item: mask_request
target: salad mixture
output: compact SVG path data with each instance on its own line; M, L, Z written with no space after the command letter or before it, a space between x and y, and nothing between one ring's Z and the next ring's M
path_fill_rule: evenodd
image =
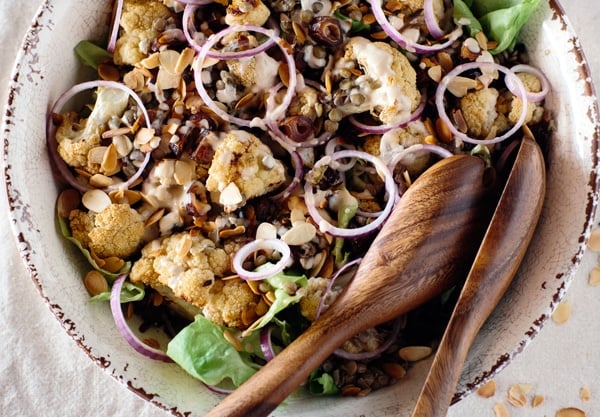
M216 392L225 392L245 381L320 316L342 290L397 201L416 178L439 159L466 152L482 157L491 168L503 164L526 128L541 136L551 124L542 104L550 86L542 73L527 63L527 51L516 41L521 27L536 8L540 0L504 1L453 0L117 0L113 6L113 29L105 41L83 40L75 49L82 62L94 69L95 78L66 90L53 105L48 120L48 148L64 186L56 204L61 233L81 250L91 265L84 282L94 301L108 301L117 326L134 349L152 359L176 363ZM413 362L429 356L451 310L456 288L407 315L354 336L314 371L305 387L315 394L363 395L402 379ZM168 344L143 335L150 326L164 329ZM141 318L141 328L132 329L128 323L133 314Z

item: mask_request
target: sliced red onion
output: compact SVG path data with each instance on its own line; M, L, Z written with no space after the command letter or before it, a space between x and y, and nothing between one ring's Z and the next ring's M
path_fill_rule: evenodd
M221 388L221 387L205 384L207 383L202 382L203 385L209 390L214 393L221 395L227 395L231 394L234 390L234 389Z
M350 268L358 264L362 261L362 258L357 258L343 265L334 275L330 280L327 287L325 291L321 297L315 316L315 321L319 317L325 308L324 304L327 296L331 291L336 280L346 271Z
M463 31L461 26L457 26L453 31L449 33L446 41L432 45L425 45L414 42L406 37L392 26L392 25L387 19L382 7L382 0L370 0L371 8L374 16L381 27L391 39L395 41L401 47L410 52L421 54L433 53L439 51L448 47L462 35Z
M336 152L338 146L339 147L349 150L356 150L355 146L349 144L339 143L338 140L340 138L334 138L327 142L325 149L325 155L330 155ZM347 163L338 162L336 169L340 172L345 172L351 169L355 166L356 162L356 158L351 158Z
M197 5L195 6L207 5L213 3L213 0L175 0L179 3L187 5Z
M108 44L107 46L107 50L109 53L113 53L115 49L119 31L121 18L123 9L123 5L124 1L122 0L117 0L115 7L114 13L114 17Z
M500 142L508 138L518 131L524 125L527 114L527 93L522 82L512 70L494 62L469 62L457 66L446 75L439 83L435 95L435 101L439 116L451 131L455 137L465 142L486 145ZM473 69L490 69L499 71L505 73L505 80L510 79L516 87L517 95L523 102L521 114L517 122L513 127L502 135L489 139L479 139L473 138L458 130L449 118L446 112L444 95L451 81L460 74Z
M546 76L538 69L532 66L524 64L519 64L510 68L511 71L516 74L521 73L527 73L533 75L539 79L541 84L541 92L526 92L527 100L530 102L538 103L542 101L550 91L550 84ZM518 85L516 88L513 82L513 78L508 77L505 82L507 87L514 95L518 96L519 92Z
M393 129L404 128L416 120L420 118L425 108L427 101L425 91L421 91L421 100L419 106L414 110L406 120L397 123L392 125L387 124L377 125L369 125L358 121L353 115L348 118L349 121L362 132L372 134L383 134Z
M352 353L348 352L341 348L336 349L333 353L334 355L350 360L364 360L373 358L379 355L387 350L396 340L401 328L405 322L405 316L401 316L395 320L390 335L380 347L374 351L357 353Z
M202 46L194 62L194 77L197 90L206 105L221 118L229 122L239 126L250 127L259 127L264 129L264 124L263 119L257 117L251 120L242 119L231 115L219 107L213 99L209 97L202 81L202 64L209 55L210 49L222 38L232 33L243 31L262 33L272 39L282 51L288 65L289 79L289 83L287 91L282 102L277 107L271 107L272 111L264 116L274 120L278 120L284 115L294 96L297 83L296 74L296 67L293 56L286 47L287 44L272 30L253 25L235 25L227 28L215 34L210 36ZM218 57L222 58L224 53L219 53Z
M127 276L126 273L118 277L114 282L111 290L110 299L110 307L114 320L119 331L129 344L134 349L139 353L151 359L170 363L174 361L162 351L147 345L138 338L132 331L128 325L124 316L121 306L120 296L123 284Z
M281 201L286 200L296 189L301 182L304 172L302 159L299 153L295 151L290 151L292 162L294 169L294 176L292 180L288 186L283 190L279 193L272 196L271 199Z
M209 4L213 2L212 0L201 0L197 2L187 2L182 17L182 26L185 37L191 47L198 52L200 52L205 42L199 43L194 36L197 31L193 23L193 15L199 6ZM210 50L206 53L206 57L217 59L237 59L255 56L267 50L273 46L275 42L274 38L269 37L267 41L251 49L236 52L230 51L226 52Z
M432 37L439 39L443 37L444 33L440 26L434 10L433 4L433 0L424 0L423 10L424 12L424 19L428 30Z
M89 185L80 183L62 158L58 152L58 144L56 138L56 134L57 128L54 124L52 114L59 114L67 102L76 95L86 90L102 87L105 88L115 88L123 91L133 98L144 117L147 126L151 126L151 120L144 104L139 96L131 89L125 85L119 82L103 80L95 80L76 84L59 96L51 108L47 118L46 131L46 135L47 143L50 155L55 166L65 181L74 188L82 192L92 189ZM108 187L104 190L110 191L116 189L125 189L141 176L143 172L150 160L150 153L147 152L144 160L134 175L126 181L122 183Z
M315 163L314 169L319 168L324 165L335 167L333 163L339 159L348 158L352 158L361 159L369 162L374 165L380 178L384 181L387 197L387 201L384 208L376 219L370 223L357 228L340 228L328 222L319 212L316 206L313 190L313 185L307 181L304 188L305 194L304 198L310 215L319 228L321 232L330 234L335 237L354 238L364 236L373 232L384 223L391 212L396 200L397 188L393 178L392 174L384 163L377 157L366 152L355 150L343 150L323 157Z
M290 248L286 243L279 239L257 239L241 247L236 253L233 258L232 264L235 271L243 280L261 280L272 276L282 271L285 267L289 266L291 259L291 252ZM257 271L251 271L244 269L243 264L247 257L261 250L270 252L277 251L281 254L281 259L269 268L264 267Z
M420 143L408 147L399 152L395 154L387 165L390 172L394 171L396 165L405 157L410 154L419 153L423 153L427 152L435 154L443 158L446 158L453 155L453 153L446 149L438 145L428 144L420 144Z
M271 338L273 327L271 326L267 326L261 330L260 335L260 347L266 361L271 361L275 356L275 352L272 343Z

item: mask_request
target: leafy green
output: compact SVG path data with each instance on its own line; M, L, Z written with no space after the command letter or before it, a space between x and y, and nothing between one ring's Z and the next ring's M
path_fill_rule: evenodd
M326 395L337 394L339 391L338 387L335 385L333 377L327 373L323 373L318 369L311 373L308 380L308 388L310 393L317 395Z
M250 352L238 351L223 336L224 329L198 314L195 320L176 335L169 343L167 349L167 355L191 375L208 385L214 386L229 380L236 386L240 385L254 374L260 366L252 361Z
M352 22L351 23L351 27L350 32L353 33L367 32L371 29L370 25L367 24L361 21L355 20L343 14L338 10L337 10L335 11L334 12L334 16L341 20L348 21Z
M120 302L123 303L138 301L142 300L145 295L145 289L143 285L138 283L136 284L132 283L129 281L125 281L123 284L120 296ZM110 291L106 291L96 295L90 298L89 302L109 301L111 293Z
M253 331L263 327L272 321L279 312L296 303L305 295L301 292L297 291L293 294L289 294L286 289L291 282L299 287L306 287L308 284L308 279L303 275L297 275L287 274L283 272L279 272L273 276L263 280L268 283L273 289L275 295L275 299L266 314L256 321L249 329ZM267 263L256 269L272 267L272 264Z
M78 43L74 48L75 52L79 59L83 64L93 68L96 70L98 69L98 65L104 62L108 61L112 59L112 55L107 51L99 46L88 40L83 40Z
M58 223L61 235L76 246L82 253L88 261L92 267L103 274L107 278L112 282L121 274L128 273L131 267L131 262L129 261L125 262L124 266L117 272L115 273L110 272L100 267L94 259L88 249L84 248L80 242L72 236L71 232L66 220L59 215L57 215Z
M483 30L489 40L493 40L497 42L497 46L489 51L493 54L498 54L506 50L512 50L516 44L517 38L523 26L534 12L540 4L540 0L454 0L454 20L458 22L465 19L469 21L467 26L472 36Z
M347 228L358 209L358 200L345 188L343 188L338 191L337 196L339 200L337 215L338 228ZM345 239L343 238L337 237L335 241L333 252L335 263L338 268L347 262L350 253L345 254L342 252Z

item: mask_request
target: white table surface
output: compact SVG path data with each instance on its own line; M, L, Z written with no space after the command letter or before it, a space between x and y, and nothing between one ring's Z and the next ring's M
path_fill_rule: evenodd
M0 344L0 416L110 416L165 417L171 415L142 400L101 370L65 333L40 297L22 265L8 221L5 188L0 186L0 254L2 258L0 274ZM564 299L572 308L571 318L562 326L549 320L531 345L495 378L497 388L494 397L485 399L473 394L450 409L449 417L494 417L494 405L505 403L511 417L526 416L554 416L560 408L576 407L586 412L587 417L600 415L600 356L598 350L600 346L600 287L589 286L588 279L589 270L600 263L597 254L588 252ZM6 89L13 63L22 39L37 8L39 0L3 1L0 7L0 104L6 101ZM580 39L597 85L600 86L600 43L598 39L598 27L600 23L600 3L580 0L565 1L564 7ZM538 407L514 407L507 402L508 389L514 384L527 384L533 387L529 397L539 393L545 401ZM582 388L590 389L590 399L586 402L579 396Z

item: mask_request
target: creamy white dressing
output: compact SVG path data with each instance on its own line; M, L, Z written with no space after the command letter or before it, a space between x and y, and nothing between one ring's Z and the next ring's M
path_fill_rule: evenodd
M320 10L314 16L327 16L331 14L330 12L332 7L332 3L328 0L301 0L301 4L302 10L310 11L314 13L315 9L314 4L319 2L322 6Z

